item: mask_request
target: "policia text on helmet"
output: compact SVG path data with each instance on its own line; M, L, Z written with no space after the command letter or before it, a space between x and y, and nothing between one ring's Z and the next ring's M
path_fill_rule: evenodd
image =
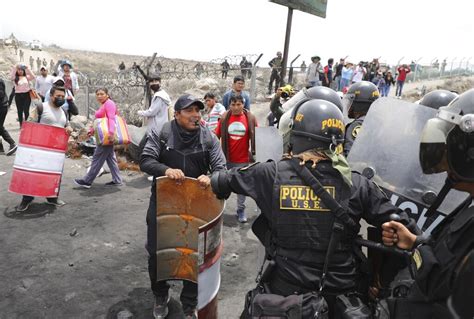
M366 115L372 103L379 98L379 92L377 87L373 83L366 81L363 81L352 84L344 97L343 104L348 113L348 117L355 119L347 125L343 150L344 155L348 156L354 142L361 128Z
M344 128L343 116L338 107L331 102L317 99L312 99L294 107L290 125L291 129L290 138L290 149L293 154L297 154L312 149L325 150L329 149L335 151L338 146L344 142Z
M379 98L380 94L378 89L376 85L371 82L365 81L361 81L351 85L348 90L344 97L344 104L348 111L348 117L356 119L368 113L368 111L372 103Z

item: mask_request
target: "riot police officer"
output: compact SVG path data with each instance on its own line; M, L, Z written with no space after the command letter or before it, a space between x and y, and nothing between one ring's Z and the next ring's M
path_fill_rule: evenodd
M443 106L447 106L451 101L455 99L458 95L457 93L445 90L434 90L424 95L422 99L418 102L421 105L427 106L436 109L438 109Z
M351 123L349 123L346 129L344 147L344 155L348 156L351 148L361 128L366 115L372 103L379 98L380 94L376 85L368 81L362 81L352 84L349 88L344 98L345 107L348 111L348 117L354 119Z
M413 226L407 215L391 204L389 200L375 184L357 173L352 173L344 157L340 154L344 137L343 113L332 103L324 100L304 100L293 108L290 141L291 155L280 161L254 164L244 168L214 173L211 179L212 188L218 197L225 198L232 192L252 197L263 213L258 217L269 229L263 236L256 235L261 239L268 235L272 238L263 242L276 264L269 278L270 293L286 296L316 291L323 285L322 293L327 300L331 314L337 295L348 293L355 291L359 276L357 259L353 247L353 241L359 230L359 222L362 217L369 223L379 227L386 221L390 220L390 214L398 212L403 220ZM323 269L335 219L343 224L342 235L328 263L328 272L322 285ZM327 191L338 204L322 198ZM315 179L320 188L312 187Z
M420 164L425 174L439 173L444 171L448 173L447 187L470 193L470 199L459 206L432 231L430 237L417 236L406 229L402 224L393 221L383 224L383 242L390 246L396 245L404 249L413 249L413 265L416 281L407 299L397 303L395 318L451 318L450 309L454 318L473 318L474 314L473 302L474 298L473 281L474 235L474 208L473 204L474 188L474 88L454 99L447 107L440 108L437 116L426 123L421 137L420 148ZM459 293L462 287L469 288Z

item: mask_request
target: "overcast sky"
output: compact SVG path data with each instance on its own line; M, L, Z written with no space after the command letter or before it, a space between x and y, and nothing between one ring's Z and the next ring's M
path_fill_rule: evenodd
M138 0L119 2L88 0L70 2L45 0L39 1L24 0L20 1L1 1L0 36L6 37L12 32L21 40L37 39L47 44L54 43L64 48L71 48L129 54L150 55L155 52L164 57L204 60L208 61L230 55L264 53L260 65L265 65L279 50L283 50L287 13L287 8L264 0L162 0L154 1ZM306 13L294 11L289 55L291 59L300 53L307 62L312 55L320 55L325 62L330 56L336 59L348 55L350 61L369 60L380 55L383 62L395 63L404 56L403 63L423 57L420 63L426 64L437 57L441 60L457 57L457 64L463 58L473 57L470 64L474 63L474 31L473 2L468 0L328 0L327 17L323 19Z

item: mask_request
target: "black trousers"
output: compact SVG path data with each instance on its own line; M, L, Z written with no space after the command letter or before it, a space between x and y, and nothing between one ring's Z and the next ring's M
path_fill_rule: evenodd
M147 224L147 241L146 248L149 254L148 263L148 268L151 285L151 288L155 296L160 297L167 296L170 285L165 281L157 281L157 261L156 248L157 238L156 215L156 193L152 192L150 199L146 220ZM180 298L185 314L189 311L194 310L197 306L197 294L198 296L197 284L183 279L183 289Z
M276 70L272 70L270 79L268 87L268 93L270 94L274 92L272 90L273 82L275 82L275 89L277 89L279 87L281 78L280 77L280 73Z
M24 93L15 93L15 101L17 109L19 122L21 127L23 121L27 121L27 120L29 116L29 111L31 102L31 98L28 91Z
M8 108L6 106L4 107L0 106L0 135L6 142L10 144L10 146L12 146L16 143L14 141L6 129L5 130L4 123L8 112Z

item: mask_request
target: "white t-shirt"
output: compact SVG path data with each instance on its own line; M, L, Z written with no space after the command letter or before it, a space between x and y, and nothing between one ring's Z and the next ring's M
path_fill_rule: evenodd
M364 74L366 73L366 69L364 67L358 66L357 66L354 72L354 76L353 77L352 82L361 82L363 79Z
M57 108L53 106L50 106L49 102L44 102L43 105L43 111L41 115L40 122L42 124L50 125L63 128L66 126L67 122L65 111L60 107Z

